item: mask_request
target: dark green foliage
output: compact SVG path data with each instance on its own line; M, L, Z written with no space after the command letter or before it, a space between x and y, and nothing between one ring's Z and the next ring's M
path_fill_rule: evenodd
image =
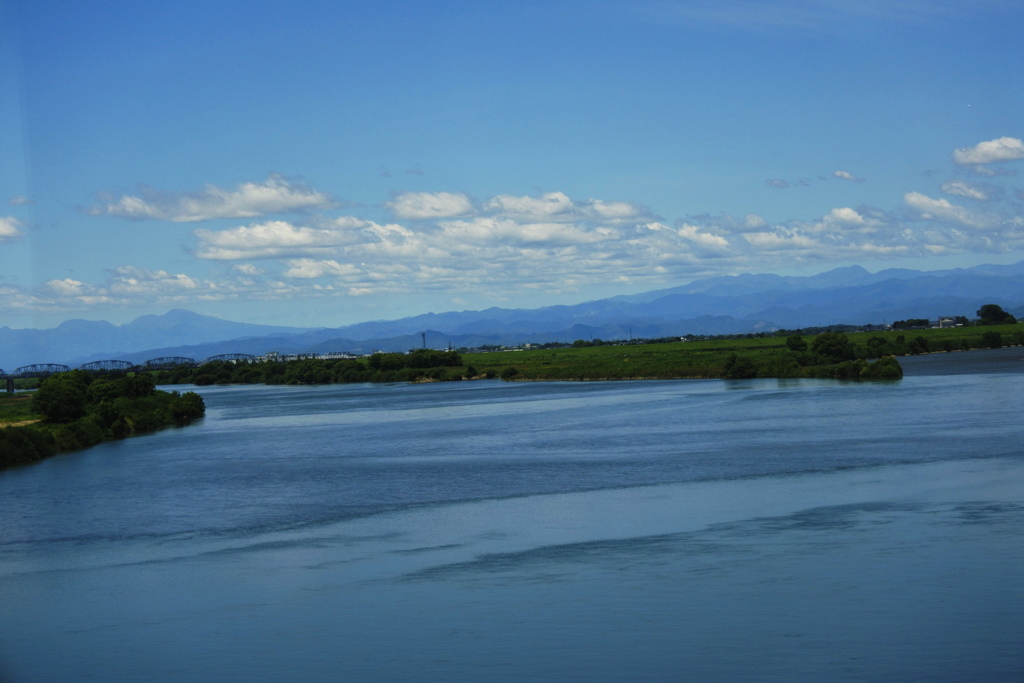
M993 325L1014 324L1017 322L1014 316L1004 310L999 306L995 304L985 304L977 311L978 321L978 325Z
M185 424L203 415L206 409L201 397L191 391L184 395L156 391L152 376L146 375L93 377L82 371L72 371L47 377L31 400L32 411L44 420L34 424L0 430L0 468L35 461L59 451L69 451L90 447L108 438L124 438L137 433L157 430L173 424Z
M758 367L750 358L732 353L726 360L723 375L726 379L744 379L753 378L758 376Z
M996 349L1003 347L1002 335L998 332L994 331L985 331L981 337L981 344L987 348Z
M32 410L44 416L48 421L56 423L68 423L83 417L87 409L87 394L92 378L88 373L77 370L46 377L32 398Z
M861 373L861 378L871 380L897 380L903 378L903 370L894 356L886 356L868 365Z
M808 350L808 345L801 335L795 334L786 338L786 345L789 350L798 352L802 352Z
M201 397L197 394L193 392L187 392L181 396L175 395L175 400L171 406L171 413L175 422L179 424L184 424L201 417L205 414L205 405Z
M500 374L500 378L507 381L513 378L519 374L518 368L512 366L508 366L502 370Z
M909 343L909 353L916 355L922 353L929 353L929 345L926 339L921 336L917 336Z
M837 363L848 360L854 360L856 353L846 334L827 332L816 336L811 345L812 351L825 359L827 363Z
M888 353L890 348L890 343L883 337L877 336L873 336L866 341L867 352L867 356L873 358L878 358Z
M209 362L198 368L180 368L154 373L158 384L193 383L197 385L228 384L286 384L297 385L316 384L417 381L424 379L462 379L464 372L431 372L437 368L462 368L462 358L458 352L421 349L406 353L375 353L365 359L319 359L309 358L289 361L231 362Z
M11 427L0 429L0 468L31 463L53 455L57 452L56 441L51 433L26 426L21 427Z
M421 349L413 351L405 356L406 367L420 369L425 368L462 366L462 361L460 356L457 352L451 351L440 351Z
M87 417L58 427L54 433L58 449L64 451L78 450L95 445L103 441L104 437L104 430L93 420Z

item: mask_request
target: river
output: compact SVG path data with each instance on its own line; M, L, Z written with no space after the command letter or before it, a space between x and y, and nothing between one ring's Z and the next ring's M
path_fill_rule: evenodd
M197 425L104 445L0 474L0 681L6 683L75 681L521 681L525 680L1020 681L1024 676L1024 373L1020 349L906 359L907 377L899 383L846 383L806 380L514 383L483 381L426 385L238 386L200 388L209 411Z

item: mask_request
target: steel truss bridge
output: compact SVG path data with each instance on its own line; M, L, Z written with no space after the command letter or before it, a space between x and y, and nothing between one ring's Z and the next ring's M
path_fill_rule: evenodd
M214 362L247 363L258 361L257 357L249 354L230 353L212 356L201 361L184 357L164 357L148 360L141 364L137 364L122 360L104 360L91 362L81 365L77 369L96 375L172 369L180 367L199 367ZM72 370L69 366L61 364L45 363L19 367L12 373L7 373L0 369L0 380L5 380L8 393L14 393L14 380L21 378L45 378L57 373L68 372Z

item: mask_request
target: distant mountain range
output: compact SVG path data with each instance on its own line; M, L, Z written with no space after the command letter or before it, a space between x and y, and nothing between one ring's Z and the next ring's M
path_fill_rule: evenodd
M747 274L703 279L678 287L561 306L526 309L492 308L480 311L430 313L396 320L367 322L330 329L316 329L253 325L228 321L177 309L160 316L147 315L120 326L101 321L71 320L49 330L0 328L0 367L12 373L18 366L46 362L76 365L96 360L115 359L139 362L162 356L185 356L199 360L222 353L311 353L333 351L365 352L403 350L419 347L425 332L428 347L470 347L594 339L654 338L692 334L729 334L843 324L883 323L901 319L962 315L973 317L982 304L995 303L1019 317L1024 317L1024 261L1010 265L984 265L971 268L937 271L890 269L873 274L856 265L807 277Z

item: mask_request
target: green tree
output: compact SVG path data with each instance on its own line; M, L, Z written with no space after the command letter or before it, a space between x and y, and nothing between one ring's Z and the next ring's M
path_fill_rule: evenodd
M867 365L861 372L861 378L871 380L895 380L903 378L903 371L896 358L892 356L887 356Z
M758 373L758 367L750 358L732 353L726 360L723 370L723 376L727 379L742 379L755 378Z
M177 424L184 424L203 416L205 413L205 405L202 397L193 392L186 392L184 395L176 396L171 408L172 417Z
M981 341L982 345L988 348L995 349L1001 348L1003 346L1002 337L999 332L991 331L987 331L982 334Z
M888 346L888 342L884 337L878 336L873 336L867 340L868 354L871 357L877 358L885 355L885 350Z
M929 345L927 340L923 336L918 336L910 342L910 353L916 355L922 353L927 353L929 350Z
M786 345L788 349L798 352L802 352L807 350L808 346L806 342L800 334L794 334L786 338Z
M853 360L856 354L853 346L846 335L839 333L826 332L816 336L812 343L811 349L815 353L823 357L830 363L836 363L848 360Z
M1014 316L1002 309L999 305L993 304L985 304L976 312L979 319L979 324L984 325L990 325L1013 324L1017 322Z
M87 411L87 393L91 377L83 371L77 370L69 372L56 374L44 379L32 400L32 410L43 415L49 421L57 423L68 423L83 417Z

